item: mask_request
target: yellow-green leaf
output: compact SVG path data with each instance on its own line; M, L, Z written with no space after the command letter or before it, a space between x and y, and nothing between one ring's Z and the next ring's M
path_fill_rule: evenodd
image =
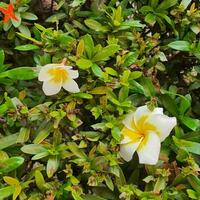
M4 176L3 178L5 182L9 185L13 186L17 186L20 185L20 184L18 180L9 176Z

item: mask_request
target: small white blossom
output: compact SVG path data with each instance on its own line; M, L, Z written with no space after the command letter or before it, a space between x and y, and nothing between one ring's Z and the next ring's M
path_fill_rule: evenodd
M73 70L71 66L66 66L63 61L61 64L48 64L42 67L39 73L38 80L43 82L43 90L46 96L47 95L48 96L57 94L61 89L62 87L66 90L70 92L75 93L79 92L80 90L77 83L72 79L74 79L78 78L79 75L78 70Z

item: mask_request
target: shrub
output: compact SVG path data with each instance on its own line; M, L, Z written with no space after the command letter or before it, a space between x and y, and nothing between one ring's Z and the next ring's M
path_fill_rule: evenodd
M59 0L55 1L45 0L6 0L0 3L0 81L1 85L0 98L1 102L0 109L0 199L38 200L43 199L51 200L56 199L94 200L137 199L175 199L180 200L200 198L200 180L198 176L200 157L200 123L198 119L200 115L199 90L200 86L200 44L199 40L200 24L199 1L191 0L123 0L97 1L77 0Z

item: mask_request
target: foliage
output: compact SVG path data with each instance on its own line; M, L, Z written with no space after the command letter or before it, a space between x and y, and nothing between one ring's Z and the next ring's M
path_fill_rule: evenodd
M1 86L0 97L0 199L38 200L43 199L51 200L56 199L94 200L137 199L148 200L175 199L180 200L200 198L200 179L199 175L200 153L200 98L199 94L200 82L200 43L199 39L200 27L200 3L196 0L119 0L98 0L94 1L80 0L58 0L51 4L46 1L32 0L6 0L0 3L0 7L5 8L10 2L14 5L17 21L11 19L8 23L3 24L3 14L0 14L0 82ZM152 109L158 106L164 108L167 115L176 116L178 124L170 136L163 142L159 162L154 166L138 164L138 158L135 153L132 161L126 163L119 155L119 143L122 138L121 134L122 122L128 112L146 103ZM61 63L65 57L67 64L80 72L77 81L81 92L72 94L62 89L59 94L50 97L44 96L41 83L36 79L42 66L51 63Z

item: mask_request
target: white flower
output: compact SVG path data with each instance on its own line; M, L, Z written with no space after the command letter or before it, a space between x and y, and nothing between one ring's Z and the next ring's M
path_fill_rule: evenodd
M43 81L43 90L46 96L47 95L48 96L57 94L61 89L62 87L66 90L70 92L75 93L79 92L80 90L77 83L72 79L74 79L78 78L79 74L77 70L72 70L72 68L71 66L67 66L65 65L65 61L64 61L60 64L48 64L42 67L39 73L38 79L39 81Z
M139 163L153 165L157 163L158 161L160 151L161 143L170 133L175 126L176 126L177 122L175 117L169 117L163 114L163 108L156 108L152 111L149 110L147 106L142 106L137 108L135 112L128 114L124 121L123 120L124 127L122 130L122 134L124 137L120 144L120 153L123 159L127 161L131 160L134 153L136 150L139 157Z

